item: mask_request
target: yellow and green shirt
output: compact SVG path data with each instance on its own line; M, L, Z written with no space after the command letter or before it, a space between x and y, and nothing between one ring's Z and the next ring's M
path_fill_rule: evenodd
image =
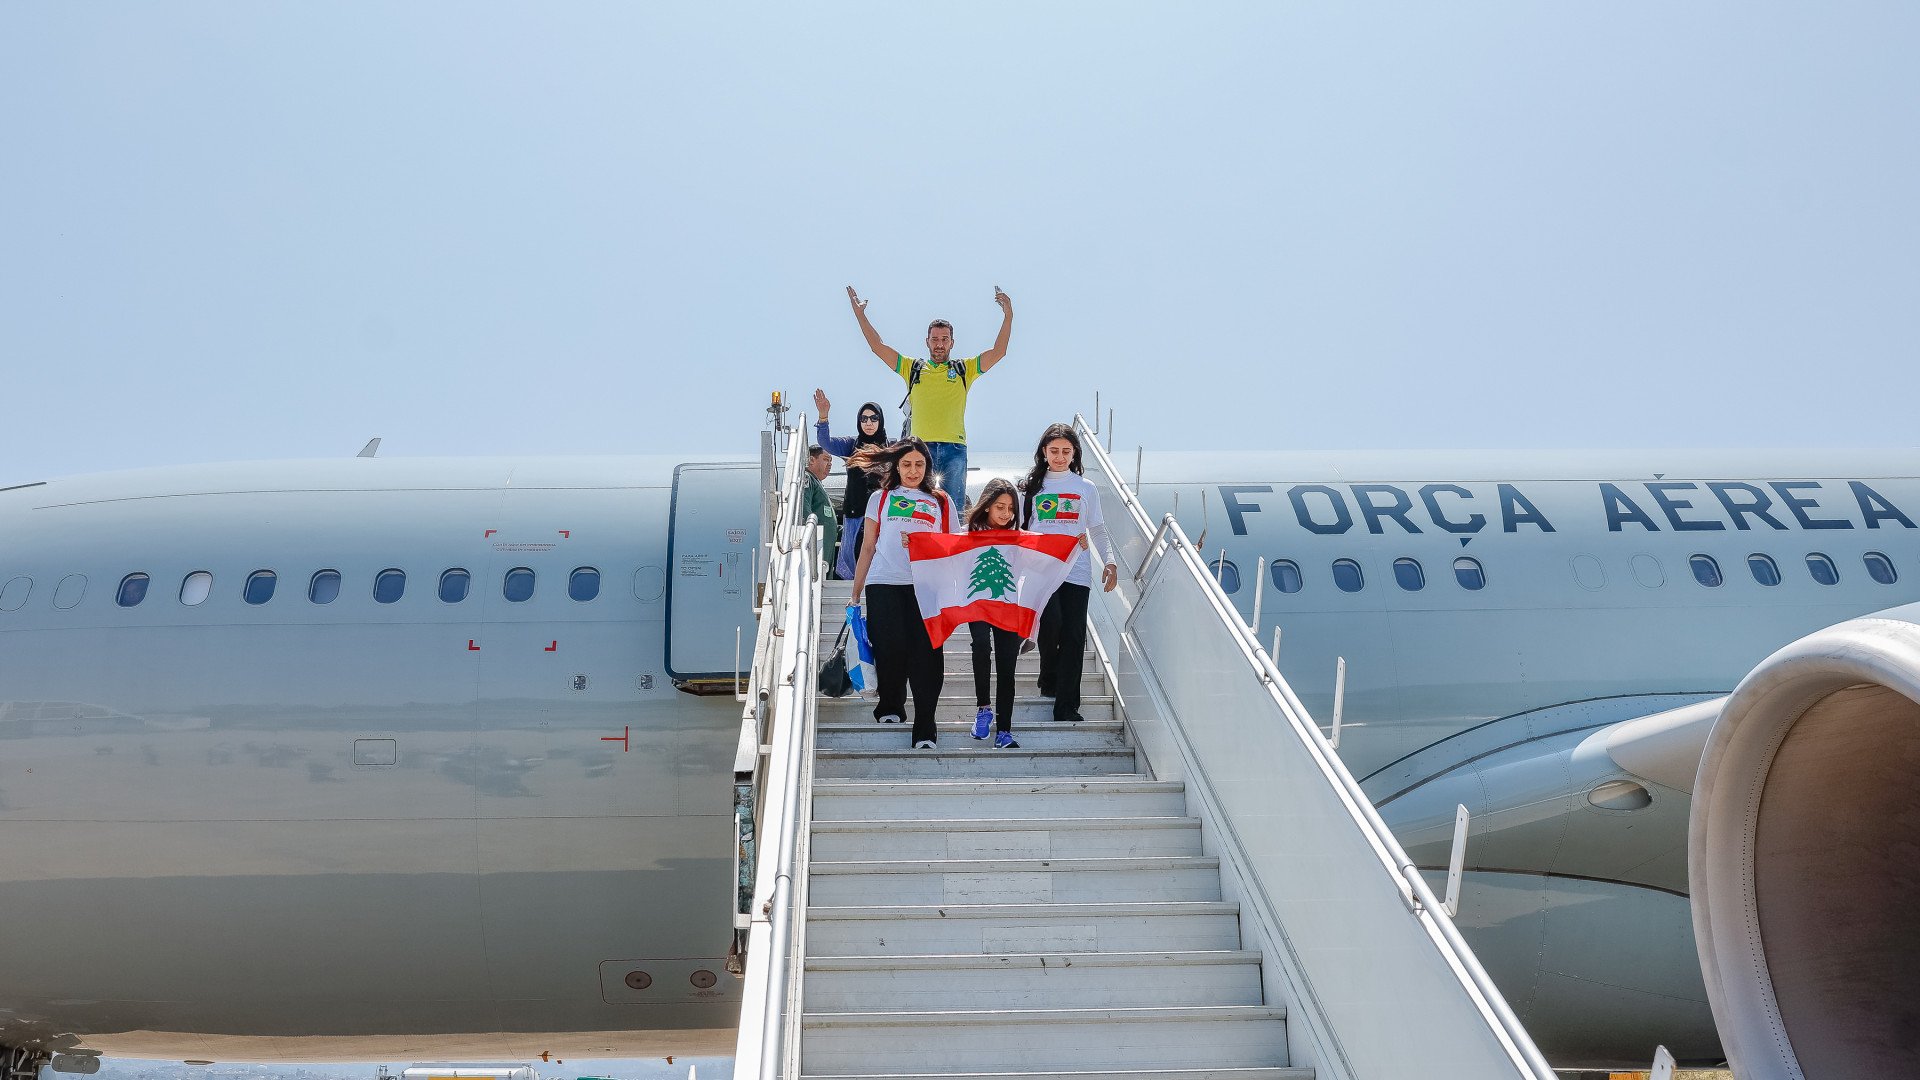
M913 385L911 379L915 358L897 354L894 366L897 374L910 384L909 400L912 416L912 434L924 441L965 444L964 418L967 395L973 382L984 374L978 355L958 360L966 372L964 381L952 366L929 364L922 372L919 382Z

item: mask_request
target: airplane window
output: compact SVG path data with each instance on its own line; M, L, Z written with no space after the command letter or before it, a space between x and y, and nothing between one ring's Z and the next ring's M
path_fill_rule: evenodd
M1360 591L1364 585L1364 577L1360 566L1355 560L1341 559L1334 562L1332 567L1335 583L1343 591L1350 593Z
M267 603L274 594L277 583L277 575L272 570L259 570L250 575L245 584L243 594L244 601L251 605L259 605Z
M1457 582L1467 590L1477 591L1485 586L1486 580L1482 565L1474 558L1462 556L1454 559L1454 570Z
M56 586L53 598L54 608L61 610L70 610L77 606L84 598L88 584L87 576L80 574L69 574L61 579Z
M1419 562L1411 558L1395 559L1393 566L1396 581L1404 591L1420 591L1424 586L1424 572Z
M1867 552L1862 557L1870 576L1877 582L1884 585L1894 584L1897 579L1897 573L1890 559L1884 554L1877 552Z
M376 578L374 589L374 597L377 603L390 604L399 601L404 594L406 579L404 571L393 567L380 572Z
M120 584L116 598L118 605L127 608L137 606L145 599L150 583L149 575L142 573L134 573L126 576Z
M208 598L212 590L213 578L210 572L198 571L188 574L182 584L179 597L182 604L188 606L198 606Z
M1290 560L1281 559L1272 563L1270 567L1271 579L1276 589L1283 593L1297 593L1303 588L1303 577L1297 564Z
M1810 573L1817 583L1827 586L1837 585L1839 579L1837 567L1829 557L1821 553L1810 553L1805 560Z
M11 612L23 607L32 593L32 580L24 576L17 576L8 580L4 586L0 588L0 611Z
M568 589L570 598L579 602L591 601L597 597L600 587L600 574L597 569L590 567L581 567L574 570L570 576Z
M469 571L459 568L445 570L441 576L438 589L439 600L450 604L462 602L469 595L470 583Z
M535 573L529 568L520 567L508 571L503 582L503 596L510 602L524 602L533 596L535 581Z
M1689 560L1693 575L1700 584L1707 587L1719 587L1723 582L1722 575L1717 563L1712 557L1704 554L1694 554Z
M1770 587L1779 585L1782 580L1777 565L1771 557L1761 553L1754 553L1747 556L1747 563L1754 580L1764 586Z
M330 604L338 597L341 587L341 575L337 570L325 569L315 573L310 581L309 592L310 601L315 604Z
M1218 558L1208 569L1214 573L1224 592L1230 595L1236 593L1239 589L1241 584L1239 571L1236 564L1223 558Z

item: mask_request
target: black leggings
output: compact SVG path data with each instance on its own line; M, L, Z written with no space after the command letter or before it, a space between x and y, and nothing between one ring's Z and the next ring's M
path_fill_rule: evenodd
M1050 690L1054 695L1054 719L1066 721L1078 719L1090 589L1082 585L1063 583L1054 593L1042 615L1037 636L1039 667L1038 683L1043 693Z
M904 716L907 692L911 684L914 707L912 741L937 741L936 707L944 682L944 658L940 650L932 649L912 585L867 585L866 590L869 634L877 677L879 699L873 712L876 719L887 715Z
M969 624L972 642L971 647L977 706L984 707L989 703L990 671L998 677L993 686L996 728L1000 731L1010 731L1015 687L1014 674L1021 638L1012 632L984 622L977 621Z

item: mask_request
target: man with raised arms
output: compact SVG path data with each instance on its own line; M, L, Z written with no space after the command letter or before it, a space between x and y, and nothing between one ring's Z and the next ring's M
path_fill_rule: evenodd
M865 314L866 304L849 285L846 292L870 351L908 384L907 400L910 428L906 431L927 443L932 455L933 482L955 500L956 506L966 506L967 451L964 419L967 396L973 381L986 373L1006 355L1011 332L1012 314L1010 297L996 286L993 297L1004 315L994 346L973 357L952 358L954 330L948 321L936 318L929 326L926 339L927 359L909 357L883 342Z

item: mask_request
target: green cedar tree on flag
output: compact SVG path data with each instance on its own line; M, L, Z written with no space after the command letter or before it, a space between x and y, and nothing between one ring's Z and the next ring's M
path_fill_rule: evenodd
M991 599L999 600L1017 588L1017 582L1006 557L995 546L982 549L973 567L967 596L989 593Z

